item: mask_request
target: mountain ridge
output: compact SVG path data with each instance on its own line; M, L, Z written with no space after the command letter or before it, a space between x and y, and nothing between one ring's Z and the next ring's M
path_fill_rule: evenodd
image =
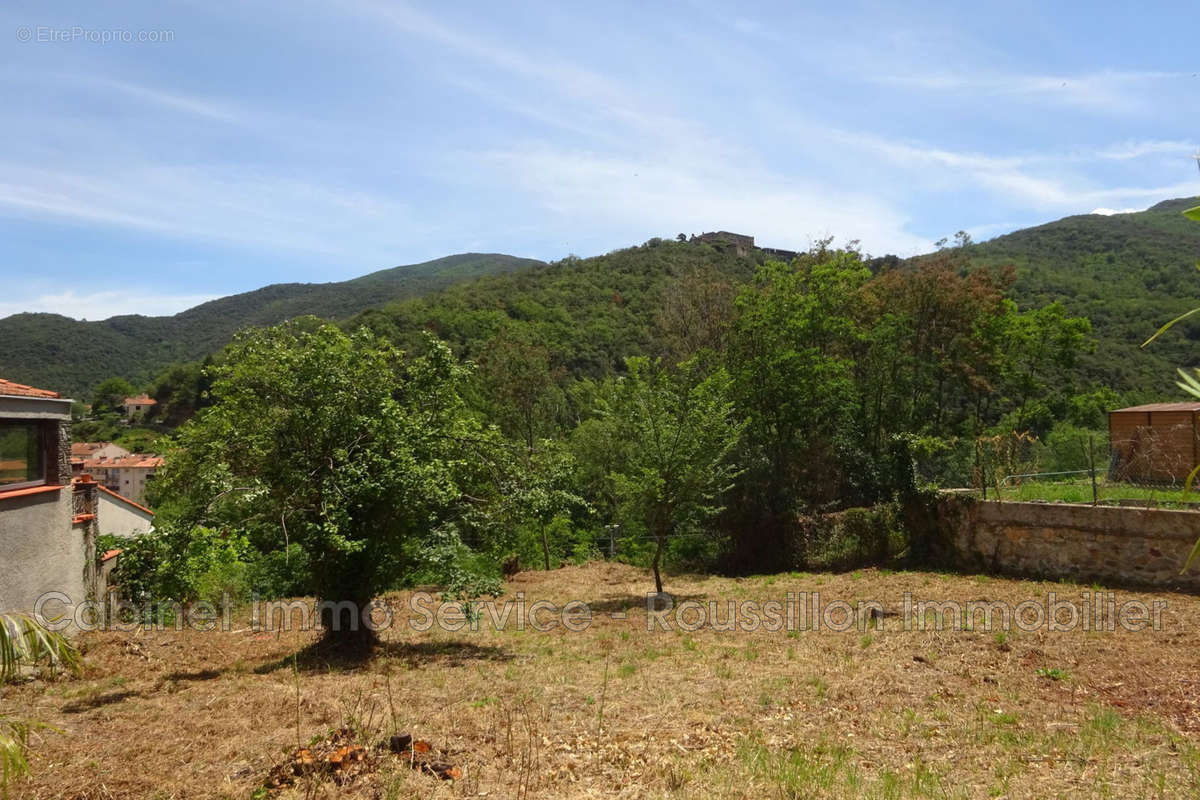
M462 253L415 264L385 268L349 280L320 283L278 283L212 300L169 316L119 315L102 320L84 321L53 313L23 312L0 319L0 341L13 344L0 351L0 376L81 397L99 381L115 374L142 382L171 362L201 359L224 345L237 330L249 326L265 326L307 314L336 319L411 297L431 293L459 281L542 265L541 261L494 253Z
M566 319L579 303L605 305L603 328L628 328L624 332L597 331L610 351L598 363L618 358L624 344L643 343L665 288L696 268L716 272L735 283L749 279L753 263L771 255L758 250L748 259L718 244L693 244L654 239L644 244L585 259L569 258L552 264L500 254L463 253L414 265L382 269L347 281L320 283L280 283L210 301L168 317L120 316L97 322L83 322L53 314L18 314L0 320L0 341L16 343L0 351L0 376L80 396L104 378L116 375L144 382L169 363L201 359L223 346L239 328L272 324L307 313L335 320L380 321L372 312L397 307L393 326L450 330L452 321L439 318L435 297L461 310L484 303L488 314L546 316L550 306L561 306ZM963 252L975 266L1016 266L1016 281L1009 294L1022 310L1060 301L1070 314L1091 318L1097 347L1082 357L1086 378L1119 393L1148 399L1172 396L1175 368L1200 365L1200 321L1187 320L1146 350L1138 346L1165 322L1199 303L1200 277L1195 271L1200 255L1200 227L1178 213L1200 202L1200 198L1173 198L1136 213L1073 215L965 246ZM572 279L586 283L569 290L563 270L588 273ZM918 261L887 256L875 260L896 265ZM625 306L630 295L638 297L637 310ZM583 362L597 354L573 354Z

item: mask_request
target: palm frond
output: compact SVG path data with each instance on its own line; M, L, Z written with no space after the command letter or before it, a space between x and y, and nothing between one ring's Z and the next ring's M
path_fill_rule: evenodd
M1196 307L1173 319L1162 326L1148 339L1141 345L1142 348L1146 347L1158 338L1173 326L1184 319L1200 311L1200 307Z
M1178 369L1178 373L1182 380L1178 381L1177 385L1186 392L1196 397L1200 398L1200 373L1189 373L1182 369Z
M22 666L35 665L45 660L51 668L60 668L77 673L81 665L78 648L64 635L47 629L31 616L18 613L0 614L0 684L14 678Z

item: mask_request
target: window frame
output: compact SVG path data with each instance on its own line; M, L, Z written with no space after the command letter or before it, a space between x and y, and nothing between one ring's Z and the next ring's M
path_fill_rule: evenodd
M36 430L38 438L41 473L40 479L0 484L0 495L9 492L51 485L49 477L50 467L50 433L46 424L41 420L10 418L0 418L0 429L7 427L31 427Z

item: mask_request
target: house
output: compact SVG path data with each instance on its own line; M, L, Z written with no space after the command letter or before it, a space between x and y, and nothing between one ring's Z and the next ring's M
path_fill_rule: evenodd
M152 481L157 470L163 466L164 460L156 455L134 453L113 458L92 458L84 459L76 466L76 472L90 474L101 484L110 490L132 500L137 503L143 503L147 485Z
M71 401L56 393L0 379L0 562L5 567L0 584L0 611L41 611L48 614L63 613L63 603L77 604L93 598L96 590L94 551L96 531L95 484L73 484L69 459L70 447ZM38 601L52 596L51 609Z
M147 412L157 405L158 402L144 393L138 396L125 398L123 402L125 417L131 419L136 416Z
M1109 479L1137 482L1182 484L1200 460L1200 402L1192 401L1142 405L1109 411L1110 455Z
M129 538L154 531L154 512L143 506L103 485L98 485L97 527L100 534Z
M81 465L85 459L96 459L103 458L112 459L118 457L131 455L130 451L110 442L86 442L82 443L72 443L71 448L72 464L77 463Z

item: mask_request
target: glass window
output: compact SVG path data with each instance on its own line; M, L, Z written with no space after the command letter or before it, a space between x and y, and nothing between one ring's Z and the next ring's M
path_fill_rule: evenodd
M22 484L42 483L45 479L45 451L42 425L31 422L18 422L0 421L0 489L7 488Z

